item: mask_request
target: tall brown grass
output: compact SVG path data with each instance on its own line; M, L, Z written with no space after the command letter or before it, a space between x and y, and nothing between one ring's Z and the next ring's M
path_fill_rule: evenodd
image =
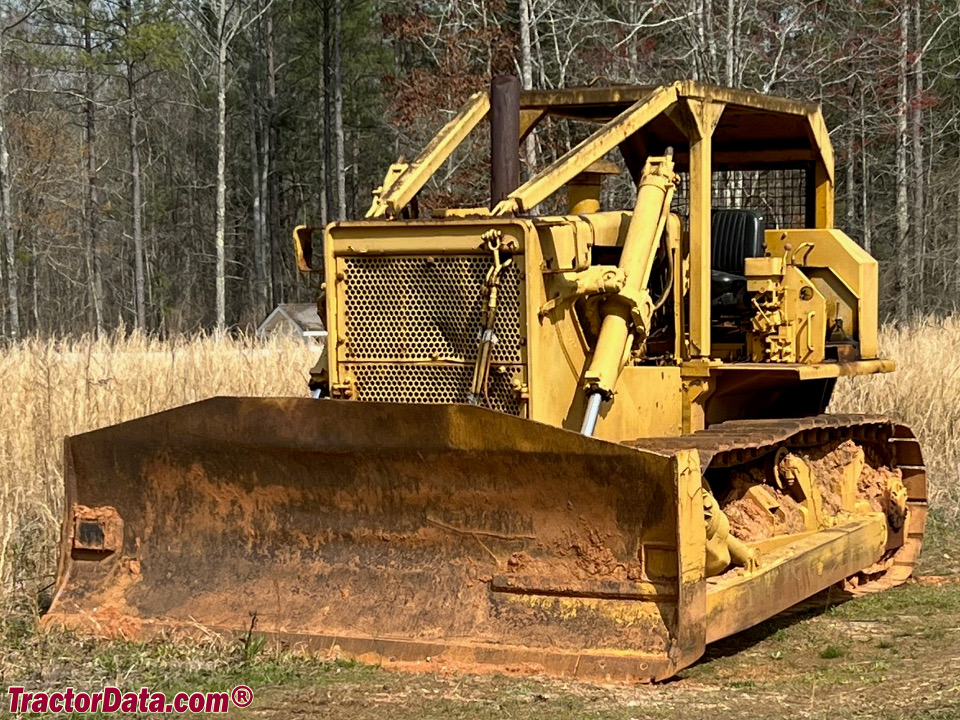
M928 492L931 505L938 517L952 523L960 520L960 375L960 318L918 319L899 327L887 326L882 330L880 340L882 355L897 360L897 372L842 380L838 384L830 410L837 412L862 412L883 414L908 424L920 439L928 472Z
M52 581L62 508L62 438L216 395L306 395L307 372L316 359L317 350L292 339L253 340L201 338L163 342L141 336L125 338L54 341L28 340L0 351L0 598L32 595L32 591Z
M316 359L317 350L294 340L211 339L203 338L165 342L137 336L126 339L54 341L29 340L0 351L0 599L27 598L52 580L62 508L61 450L63 437L216 395L305 395L307 371ZM898 373L840 381L832 410L885 413L909 423L920 436L930 470L932 503L943 519L960 520L960 482L957 475L960 444L960 320L918 321L905 327L884 329L881 342L885 354L899 361Z

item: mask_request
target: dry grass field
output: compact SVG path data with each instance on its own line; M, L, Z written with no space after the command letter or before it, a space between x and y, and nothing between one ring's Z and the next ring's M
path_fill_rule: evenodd
M0 524L0 593L5 598L27 599L36 588L51 583L62 508L62 441L64 437L217 395L306 395L307 372L316 360L317 351L295 340L212 339L202 338L164 342L138 336L122 339L55 341L31 340L0 350Z
M940 519L953 523L960 521L960 318L948 318L940 320L921 319L902 327L885 327L881 334L881 353L898 361L895 373L843 380L837 386L830 410L840 412L881 413L909 424L921 440L931 485L929 491L931 504Z
M305 716L316 717L540 717L561 720L585 717L626 718L683 716L933 718L960 717L960 683L951 669L960 658L960 584L912 585L820 613L782 617L712 647L704 661L684 672L681 680L652 688L602 688L531 679L413 675L400 677L374 668L291 656L265 648L254 639L239 644L214 637L202 642L99 643L36 630L40 598L52 583L61 511L61 440L65 436L215 395L302 395L316 351L294 341L192 339L169 343L136 337L116 340L30 341L0 350L0 603L0 688L19 682L38 688L145 684L190 690L223 688L244 681L257 691L256 715L271 717ZM835 395L834 410L885 413L911 424L922 440L929 471L933 522L921 572L960 575L960 477L960 320L921 320L882 332L883 353L899 361L897 374L842 381Z

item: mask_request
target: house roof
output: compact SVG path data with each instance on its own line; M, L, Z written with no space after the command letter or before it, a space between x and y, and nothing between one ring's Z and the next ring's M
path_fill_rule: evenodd
M317 311L316 303L287 303L278 305L257 328L258 335L263 335L271 332L281 325L287 325L302 335L315 335L326 332L323 323Z

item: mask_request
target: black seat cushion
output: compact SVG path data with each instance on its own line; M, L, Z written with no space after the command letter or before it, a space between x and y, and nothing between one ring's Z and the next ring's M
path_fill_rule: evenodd
M745 284L746 280L745 276L715 270L711 270L711 282L714 289L714 295L718 292L729 292L735 289L741 284Z
M713 211L711 229L712 271L740 276L744 274L745 259L749 257L761 257L764 253L764 234L765 226L763 217L755 211L738 209L719 209Z

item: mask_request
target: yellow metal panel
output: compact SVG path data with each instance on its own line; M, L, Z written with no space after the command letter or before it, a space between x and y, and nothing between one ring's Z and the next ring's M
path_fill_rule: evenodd
M715 379L711 376L711 370L720 365L719 361L713 361L703 358L699 358L681 363L682 393L682 433L687 434L703 430L706 426L705 406L707 401L716 389Z
M835 180L835 160L828 130L819 107L807 115L810 138L816 150L817 149L823 164L823 170L832 187ZM832 197L830 205L832 206Z
M337 254L380 254L393 255L430 253L443 254L459 254L465 252L484 252L484 244L480 236L489 229L502 231L505 240L514 240L517 252L523 252L534 226L530 220L505 218L478 218L471 219L445 220L441 222L425 220L401 221L365 221L333 223L327 229L328 242Z
M680 368L675 366L631 366L623 369L617 382L617 391L612 403L607 403L596 427L595 437L618 442L639 437L676 436L681 435L682 417L682 401ZM576 427L579 428L580 417L576 417Z
M819 159L819 153L811 148L776 148L770 149L763 147L754 151L744 150L723 150L715 147L712 156L714 167L768 166L782 164L808 163ZM675 160L679 166L689 166L689 153L682 151L675 153Z
M814 225L818 228L832 228L834 224L834 183L823 164L818 162L816 166L815 177L815 212Z
M758 379L764 376L788 378L790 382L797 381L813 380L893 372L896 368L895 361L888 359L871 359L848 362L827 362L815 364L787 363L761 363L743 362L718 364L711 367L712 372L717 374L746 373Z
M885 515L878 513L862 519L819 532L782 547L766 555L759 571L709 580L706 598L707 616L707 641L712 642L740 631L776 614L817 592L870 566L882 557L887 539L887 525Z
M568 306L564 318L540 318L539 309L547 300L543 272L545 265L541 242L531 239L524 255L528 376L528 418L550 423L548 418L557 416L554 408L567 396L569 387L576 384L583 364L584 342L579 336L572 308ZM555 422L551 424L563 427L562 423Z
M632 214L627 211L608 211L589 215L581 218L593 231L594 245L622 245L625 241Z
M731 104L778 113L807 116L817 111L819 107L813 103L805 102L743 90L707 84L691 80L687 80L677 83L679 96L726 104Z
M631 213L625 211L596 212L582 216L542 216L534 219L543 253L543 271L549 274L573 270L584 270L590 265L591 251L592 246L613 246L622 245L630 223Z
M543 275L546 267L562 269L581 259L587 262L589 255L589 242L595 239L590 226L582 218L538 218L537 226L541 242L531 242L525 255L527 314L527 354L529 365L529 418L573 430L578 429L583 411L581 380L589 349L572 303L541 317L538 311L553 295L551 274ZM619 227L618 213L607 213L614 222L606 230L615 237Z
M316 228L302 225L296 227L293 232L294 248L297 267L299 272L306 273L317 273L320 271L313 265L313 257L315 249L313 246L313 233Z
M341 377L340 364L346 360L344 326L345 288L342 258L349 255L362 255L375 256L486 254L481 234L493 229L502 231L505 243L512 242L515 252L522 258L527 246L539 248L533 223L525 219L495 218L434 221L368 221L333 223L327 227L324 246L326 297L326 317L323 321L329 332L328 370L332 384L342 383L347 378ZM521 306L521 323L526 323L526 308ZM480 288L470 289L479 293Z
M796 249L806 242L812 244L812 248L803 261L804 266L826 269L838 277L858 299L858 328L861 357L866 358L878 357L878 265L876 260L839 229L813 229L768 230L765 234L765 241L768 251L775 255L783 255L786 243Z
M711 197L712 190L711 155L711 139L708 135L691 142L691 155L689 189L689 239L690 287L689 302L690 306L689 321L690 354L691 358L711 356L710 302L711 296Z
M712 168L712 135L723 111L724 105L686 98L671 116L687 135L690 141L689 204L690 318L690 357L710 357L710 303Z
M588 394L599 393L608 401L615 389L621 369L628 363L635 339L649 332L649 325L653 310L653 302L647 287L657 251L664 233L674 190L675 177L671 155L648 158L639 184L636 203L618 263L619 271L623 272L625 280L619 291L611 295L601 308L602 324L585 377L584 385Z
M589 355L589 347L572 304L566 304L540 318L539 310L553 295L554 269L568 269L578 257L588 257L590 244L613 246L623 242L632 214L624 212L611 212L582 217L548 217L535 220L541 243L530 242L526 253L527 297L530 418L572 430L580 429L584 407L582 387L583 371ZM619 441L645 436L680 434L682 408L679 367L633 367L624 369L618 381L616 397L598 423L596 436L606 440Z
M699 455L695 450L681 450L674 458L677 465L677 551L680 577L676 629L678 665L682 667L692 662L703 654L707 640L707 609L705 573L706 540L702 486L702 471Z
M841 363L825 363L817 365L802 366L798 368L798 376L802 380L832 378L893 372L896 368L895 361L887 359L875 359Z
M521 109L540 109L552 111L558 108L567 107L583 108L584 106L620 103L632 104L649 96L658 86L626 85L602 87L598 86L578 87L548 90L531 90L521 92L520 101Z
M536 126L545 115L545 111L537 109L521 109L520 114L520 127L519 140L522 142Z
M331 384L340 382L338 371L338 351L344 340L339 330L340 324L341 308L343 304L343 289L337 284L337 274L336 261L334 255L333 243L330 239L331 225L324 232L323 254L324 260L325 315L322 319L324 326L328 332L325 356L327 361L327 367L328 377Z
M552 112L555 108L576 107L582 110L586 106L599 106L618 103L635 103L659 88L655 86L621 85L603 87L594 86L547 90L525 91L521 93L521 108L542 108ZM674 84L680 96L759 109L770 112L802 116L807 116L819 111L815 103L800 101L743 90L713 85L685 79Z
M703 84L695 81L684 81L680 83L679 96L685 97L767 111L767 112L805 117L807 126L808 137L819 161L832 189L834 174L834 158L831 141L819 106L813 103L799 101L742 90ZM832 194L829 205L832 214Z

